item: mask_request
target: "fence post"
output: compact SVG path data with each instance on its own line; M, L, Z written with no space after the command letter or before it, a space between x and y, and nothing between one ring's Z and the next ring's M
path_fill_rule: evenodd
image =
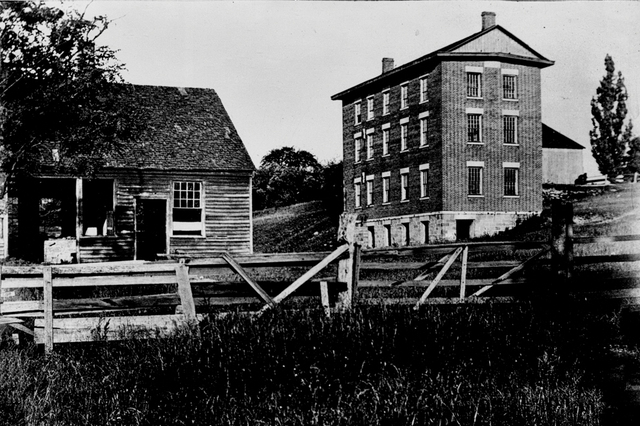
M357 293L360 257L360 249L359 245L356 241L356 224L357 214L347 213L343 213L340 217L340 222L338 232L338 240L346 242L349 246L349 257L338 261L338 282L346 282L347 286L346 291L340 293L338 298L337 307L340 311L351 308Z
M570 279L572 275L573 265L573 204L560 200L553 200L551 208L552 212L551 238L552 264L555 274L560 280L565 281Z
M53 320L53 306L52 283L52 266L43 266L43 281L44 327L44 345L45 353L49 354L53 352L54 341Z

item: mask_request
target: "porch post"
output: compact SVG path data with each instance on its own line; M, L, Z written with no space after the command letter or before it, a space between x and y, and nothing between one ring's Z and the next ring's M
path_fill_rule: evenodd
M80 255L80 238L82 235L82 221L83 203L82 180L81 178L76 178L76 242L76 259L79 264L81 262Z

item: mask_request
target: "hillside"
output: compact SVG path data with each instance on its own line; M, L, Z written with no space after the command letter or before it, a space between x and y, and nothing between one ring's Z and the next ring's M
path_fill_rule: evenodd
M338 217L331 217L320 201L314 201L278 208L271 208L254 212L254 251L260 253L326 251L334 249L337 245L336 237L337 233Z
M574 202L574 234L584 236L619 235L640 234L640 185L625 184L597 187L577 187L545 190L545 210L541 216L530 219L518 226L491 237L481 237L474 240L545 240L549 238L550 215L549 210L551 199L560 198ZM286 207L266 209L254 213L254 251L267 253L282 252L327 251L337 247L336 240L338 218L331 218L319 200Z

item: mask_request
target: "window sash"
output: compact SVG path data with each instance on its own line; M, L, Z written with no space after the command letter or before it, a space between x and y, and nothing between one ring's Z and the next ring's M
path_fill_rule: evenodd
M390 133L389 129L383 129L382 134L382 155L386 155L388 154L389 142L389 137Z
M428 170L422 170L420 175L421 179L421 198L424 198L428 196Z
M401 151L405 151L407 148L407 138L408 126L405 122L401 124L401 128L400 147Z
M467 72L467 97L478 98L482 97L482 73L477 73Z
M388 177L383 177L382 180L382 202L385 203L389 202L389 188L390 178Z
M383 95L383 115L385 115L389 114L389 103L390 101L389 92L384 92Z
M355 124L357 124L361 123L362 118L361 115L361 105L359 102L355 104L354 113L354 120Z
M424 77L420 79L420 102L426 102L428 98L427 91L427 77Z
M173 235L185 235L190 236L197 235L201 235L203 230L203 207L202 196L203 194L201 182L185 181L173 182L173 201L172 224Z
M482 195L482 167L468 167L468 195Z
M513 75L503 75L503 99L517 99L517 76Z
M367 99L367 116L368 120L370 120L374 118L374 100L372 97Z
M406 85L402 85L401 88L401 108L406 108L408 104L408 86Z
M473 143L481 143L482 141L481 133L482 129L482 115L478 114L467 114L467 125L468 133L467 131L468 136L467 141Z
M420 119L420 146L426 146L428 141L428 117L424 117Z
M358 208L361 206L361 185L360 183L356 183L355 182L354 187L355 207Z
M408 174L404 173L402 174L401 175L401 200L407 200L408 198Z
M503 116L503 132L504 144L517 144L517 128L518 116Z
M372 205L373 203L373 181L369 180L370 181L366 181L366 189L367 205Z
M363 140L359 137L355 139L354 144L354 162L356 162L356 163L360 161L360 154L362 141Z
M504 196L518 196L518 174L519 170L516 168L504 168Z
M372 159L374 155L373 140L373 134L367 134L367 159Z

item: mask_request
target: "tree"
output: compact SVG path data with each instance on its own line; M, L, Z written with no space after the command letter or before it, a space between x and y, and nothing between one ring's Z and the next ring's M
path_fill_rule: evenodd
M635 137L630 141L629 146L629 150L627 154L627 171L630 173L640 173L640 137Z
M270 151L262 160L260 167L253 178L254 196L254 208L259 209L267 207L279 207L317 199L322 185L322 167L313 154L303 150L298 150L292 147L284 147Z
M118 152L124 141L132 139L141 128L142 120L131 101L132 87L123 83L120 73L124 66L116 62L115 52L107 47L97 45L96 40L108 27L109 21L103 16L90 19L75 11L64 11L46 4L29 0L20 2L6 1L0 2L0 166L5 176L0 192L3 197L13 178L38 174L44 169L80 176L91 175L106 163L108 156Z
M589 131L593 155L598 165L600 172L613 179L625 170L626 150L632 138L632 126L630 122L623 131L627 112L626 101L628 96L621 71L615 74L615 66L612 57L606 54L605 61L606 74L602 79L591 104L593 130Z

